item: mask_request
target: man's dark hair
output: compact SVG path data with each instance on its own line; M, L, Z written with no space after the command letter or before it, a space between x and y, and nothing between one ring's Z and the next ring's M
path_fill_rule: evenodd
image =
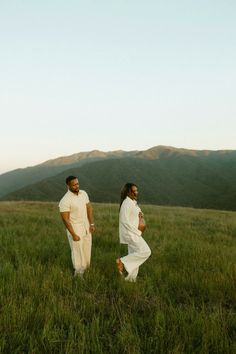
M73 180L78 178L74 176L68 176L66 179L66 183L67 185Z
M137 185L133 183L126 183L122 189L121 191L120 198L120 208L124 200L132 190L133 185L135 187L137 187Z

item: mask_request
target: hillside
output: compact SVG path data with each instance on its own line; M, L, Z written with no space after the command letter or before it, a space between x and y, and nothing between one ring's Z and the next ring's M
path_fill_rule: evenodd
M158 158L147 159L141 158L123 158L109 159L97 161L78 167L69 169L62 172L57 175L4 196L1 200L27 200L58 201L66 191L65 180L66 176L72 174L78 176L80 181L81 189L85 189L89 194L92 201L99 202L119 202L119 195L121 186L128 181L132 181L138 185L140 190L140 198L142 203L165 205L185 206L199 208L206 208L228 210L236 210L236 187L235 183L236 173L236 156L235 152L221 153L207 153L199 155L195 153L187 154L178 154L173 150Z
M49 177L56 175L62 171L67 169L76 167L81 166L84 164L93 162L101 159L132 156L137 152L127 152L121 151L107 152L107 153L96 150L88 152L83 152L71 155L49 160L43 163L38 165L20 169L17 169L0 175L0 197L17 190L23 187L28 185L42 180Z
M6 197L7 195L24 187L42 181L47 178L58 175L61 172L78 167L80 167L85 164L92 163L96 161L101 161L106 159L127 158L134 158L150 160L162 159L187 156L198 158L203 157L209 157L216 158L219 156L225 157L226 160L236 156L236 151L223 151L195 150L181 149L168 146L156 146L143 151L134 150L136 151L123 151L123 150L103 152L104 151L95 150L87 152L81 152L66 156L60 157L46 161L38 165L11 171L0 175L0 197Z

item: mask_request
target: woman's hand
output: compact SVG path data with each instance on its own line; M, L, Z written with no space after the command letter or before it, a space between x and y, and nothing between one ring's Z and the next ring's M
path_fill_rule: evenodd
M142 211L141 213L140 211L138 216L139 218L139 222L138 229L143 233L145 231L146 227L146 225Z

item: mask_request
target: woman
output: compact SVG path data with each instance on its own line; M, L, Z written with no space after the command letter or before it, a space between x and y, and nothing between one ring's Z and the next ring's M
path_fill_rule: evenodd
M120 274L123 275L124 270L126 270L128 274L125 279L126 280L131 282L135 282L137 277L140 265L145 262L150 255L151 255L151 251L145 240L143 239L142 234L146 227L142 212L140 208L137 203L138 193L138 187L133 183L126 183L121 192L121 197L119 217L119 233L120 243L128 245L128 255L123 257L116 260L117 268Z

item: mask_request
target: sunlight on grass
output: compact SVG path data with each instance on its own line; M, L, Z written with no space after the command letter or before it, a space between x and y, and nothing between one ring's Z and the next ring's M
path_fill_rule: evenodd
M138 280L135 284L127 283L117 274L115 263L116 257L126 252L126 247L118 245L118 205L108 204L94 204L94 211L96 222L96 231L93 237L92 264L90 269L83 279L74 278L69 249L64 227L60 219L56 203L19 202L1 202L0 207L0 237L1 245L0 278L0 331L0 353L8 353L136 353L236 353L236 213L206 210L152 206L142 206L148 226L145 237L152 250L152 256L140 269Z

